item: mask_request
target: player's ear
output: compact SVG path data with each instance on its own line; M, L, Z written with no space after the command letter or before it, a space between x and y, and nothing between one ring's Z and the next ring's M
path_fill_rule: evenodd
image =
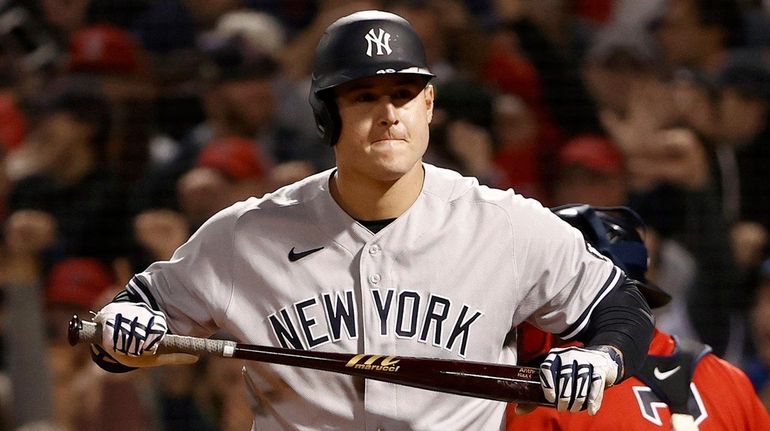
M427 111L427 116L429 125L431 122L433 117L433 113L435 96L435 89L432 84L428 84L425 88L424 92Z

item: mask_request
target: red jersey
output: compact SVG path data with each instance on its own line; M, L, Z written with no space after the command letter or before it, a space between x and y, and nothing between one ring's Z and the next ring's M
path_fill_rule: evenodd
M599 412L593 417L584 412L577 413L559 412L550 408L539 408L528 415L516 416L512 405L508 408L506 431L525 430L615 431L620 429L630 431L671 430L671 409L643 381L634 376L607 390ZM741 370L711 353L705 353L696 363L690 384L688 409L700 431L733 431L770 430L770 415L758 398L749 380ZM657 330L648 353L660 357L671 357L677 349L675 338ZM655 367L651 374L661 382L685 370L673 365Z

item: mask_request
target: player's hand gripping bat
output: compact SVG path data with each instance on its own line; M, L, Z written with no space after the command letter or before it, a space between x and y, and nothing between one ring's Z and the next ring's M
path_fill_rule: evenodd
M537 368L465 361L378 355L319 352L243 344L225 340L208 339L167 334L162 340L157 353L184 353L196 355L206 354L220 357L241 359L327 371L435 391L501 401L554 406L544 398ZM79 343L101 343L101 327L95 323L82 321L75 315L70 321L68 330L69 342L73 346Z

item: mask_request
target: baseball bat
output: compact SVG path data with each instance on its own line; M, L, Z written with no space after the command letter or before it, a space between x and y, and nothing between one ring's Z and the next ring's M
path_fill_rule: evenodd
M338 373L429 390L492 400L554 406L545 399L539 378L537 368L467 361L367 354L351 354L302 350L244 344L226 340L208 339L168 334L163 337L158 348L158 353L186 353L196 355L208 355L292 366ZM75 316L69 322L68 333L69 343L74 346L79 343L101 343L101 326L95 323L84 321Z

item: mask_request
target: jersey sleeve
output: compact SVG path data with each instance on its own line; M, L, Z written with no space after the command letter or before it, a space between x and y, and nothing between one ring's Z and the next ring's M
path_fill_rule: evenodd
M524 295L515 314L516 323L526 319L535 326L550 333L560 334L565 339L572 338L586 326L593 310L602 298L623 280L622 271L585 241L581 233L535 201L526 198L514 220L514 263L519 287L524 289Z
M144 271L134 276L125 288L131 298L139 298L153 308L164 312L171 332L180 334L207 337L220 329L217 322L221 322L232 295L233 232L237 218L236 208L230 207L211 218L192 235L189 240L177 249L170 260L155 262Z

